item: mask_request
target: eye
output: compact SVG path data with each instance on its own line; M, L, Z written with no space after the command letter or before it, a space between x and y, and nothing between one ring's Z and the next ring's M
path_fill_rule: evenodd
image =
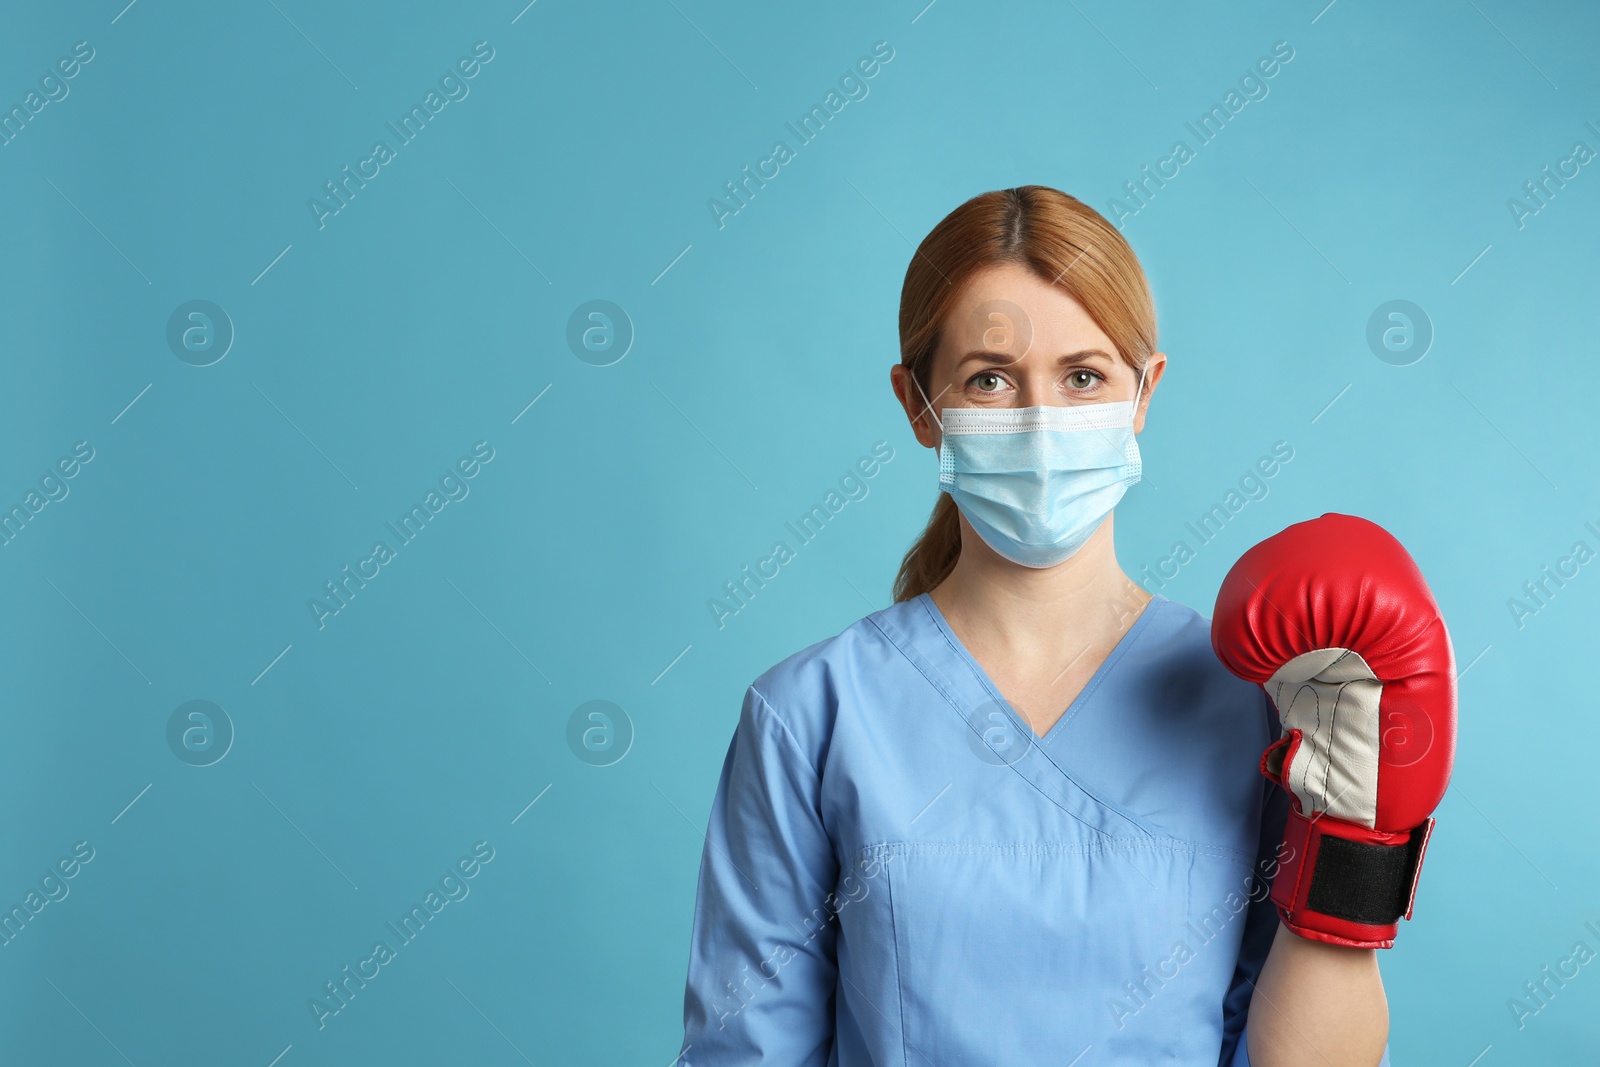
M1005 387L1006 383L1005 379L999 375L992 372L984 371L973 376L969 381L969 386L974 386L979 393L989 393L996 392Z
M1096 391L1100 385L1106 381L1105 377L1097 371L1087 368L1078 368L1069 372L1066 379L1068 386L1072 391L1080 393L1088 393Z

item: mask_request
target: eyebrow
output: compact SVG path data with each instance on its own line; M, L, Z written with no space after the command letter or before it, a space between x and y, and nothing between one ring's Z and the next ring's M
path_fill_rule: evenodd
M1007 354L986 350L973 350L962 356L957 365L958 370L971 361L980 361L987 364L1007 366L1013 365L1017 362L1017 358ZM1087 360L1099 359L1108 362L1115 362L1112 356L1102 350L1095 348L1061 355L1057 360L1058 364Z

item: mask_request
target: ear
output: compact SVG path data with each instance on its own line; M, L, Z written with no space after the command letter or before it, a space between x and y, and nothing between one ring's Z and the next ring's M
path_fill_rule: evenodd
M1136 434L1143 431L1147 411L1157 385L1163 376L1167 359L1163 352L1158 351L1152 354L1146 367L1143 389L1134 420L1134 430Z
M896 396L905 412L914 434L920 444L928 448L937 448L939 439L933 414L924 401L922 393L903 364L896 363L891 366L891 383Z

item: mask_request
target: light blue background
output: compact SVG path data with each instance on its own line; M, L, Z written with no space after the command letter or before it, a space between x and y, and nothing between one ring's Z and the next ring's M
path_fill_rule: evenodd
M81 439L96 456L0 555L4 615L1 899L9 908L80 839L96 856L0 953L0 1060L22 1064L670 1063L681 1039L682 986L702 831L744 686L767 666L886 604L895 567L935 500L937 467L912 439L888 388L900 283L914 243L964 198L992 188L1043 182L1101 209L1281 40L1295 57L1124 229L1151 276L1170 364L1141 439L1147 478L1118 508L1119 557L1130 574L1152 564L1278 440L1295 457L1162 592L1209 614L1218 581L1245 548L1290 523L1333 509L1378 520L1412 550L1445 608L1463 675L1459 753L1412 921L1383 959L1396 1064L1568 1063L1596 1047L1600 968L1586 967L1519 1031L1506 1002L1598 925L1593 683L1600 564L1587 566L1520 628L1506 602L1600 526L1594 313L1600 165L1590 164L1520 229L1506 202L1581 139L1600 149L1600 13L1585 3L1227 4L726 3L715 0L357 5L100 1L8 6L0 20L0 103L9 110L80 39L96 56L0 155L4 379L0 398L0 501L8 508ZM481 439L496 457L397 559L319 631L306 604ZM496 858L321 1031L307 1003L481 839ZM496 57L320 231L306 204L481 39ZM895 57L724 229L706 205L880 40ZM707 605L881 439L895 458L722 629ZM167 349L167 317L192 298L221 304L238 333L226 359L197 369ZM167 718L191 698L221 704L238 732L224 760L196 769L167 748ZM619 704L637 733L626 757L606 768L580 762L565 739L572 710L595 698ZM597 368L567 348L567 317L592 298L620 304L638 334L624 360ZM1367 317L1391 298L1417 302L1436 331L1425 359L1394 367L1367 348Z

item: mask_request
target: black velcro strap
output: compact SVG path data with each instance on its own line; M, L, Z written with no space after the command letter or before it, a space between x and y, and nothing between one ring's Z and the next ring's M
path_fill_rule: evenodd
M1346 921L1375 925L1395 924L1406 911L1426 826L1418 826L1404 845L1388 846L1362 843L1328 835L1320 837L1317 860L1307 897L1307 905L1313 911Z

